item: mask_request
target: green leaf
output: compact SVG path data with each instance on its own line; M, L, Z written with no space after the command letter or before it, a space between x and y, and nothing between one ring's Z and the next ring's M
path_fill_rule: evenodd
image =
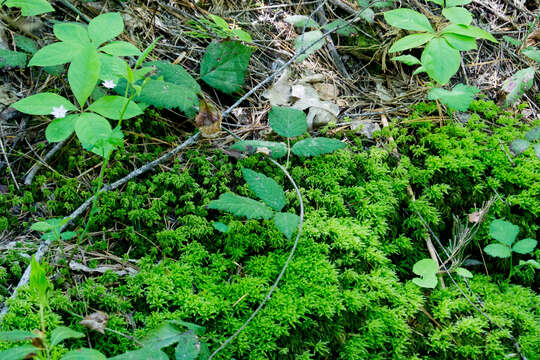
M139 96L135 98L136 102L141 102L146 104L150 104L158 108L168 108L166 109L178 108L185 113L189 117L193 117L195 114L195 110L199 103L198 96L192 89L185 86L178 85L168 82L150 79L146 84Z
M530 259L526 261L520 260L519 262L519 266L527 265L531 265L534 268L538 270L540 270L540 263L532 259Z
M519 227L509 222L500 219L496 219L491 222L489 230L489 236L498 241L509 246L511 246L515 240L519 232Z
M226 211L238 216L246 217L248 219L268 219L272 218L273 212L268 206L258 201L231 193L225 193L220 196L218 200L213 200L209 203L208 208L211 209Z
M249 186L250 190L254 192L256 196L273 209L279 212L285 206L286 202L285 194L281 186L274 180L262 174L246 168L242 168L243 177Z
M415 65L420 64L420 60L415 57L411 55L403 55L399 56L391 58L392 61L398 61L406 64L407 65Z
M115 83L118 84L120 78L127 78L127 69L128 65L127 62L115 56L107 55L109 54L98 53L98 56L100 64L100 72L99 79L104 80L111 80Z
M303 28L304 26L307 28L320 28L319 24L315 21L307 16L303 15L291 15L293 16L289 16L285 17L284 21L299 28Z
M437 277L434 275L427 275L421 278L413 278L412 280L417 286L425 288L435 288L438 282Z
M47 232L51 230L52 229L51 225L46 222L40 221L41 222L37 222L31 225L31 230L41 232Z
M532 88L534 81L534 77L536 69L534 67L530 67L525 69L520 70L517 72L503 83L502 88L504 91L508 93L504 104L508 106L514 104L525 92Z
M22 16L34 16L54 11L54 8L45 0L7 0L5 4L9 8L13 7L17 7L21 9Z
M306 114L300 110L287 107L279 107L275 106L271 108L268 116L270 125L273 131L282 136L290 138L299 136L305 133L307 130Z
M179 329L173 324L166 322L157 328L150 331L145 338L142 339L141 342L144 347L159 349L169 346L178 342L180 336L184 331Z
M428 288L435 288L438 282L436 276L438 269L438 265L434 260L430 259L422 259L414 264L413 268L413 272L417 275L421 276L421 278L412 278L412 282L421 287Z
M457 24L470 25L472 21L473 17L469 11L464 8L460 7L448 7L442 10L442 15L452 23Z
M47 293L50 287L50 284L46 276L45 269L37 262L33 255L31 262L31 271L29 279L29 287L38 294L38 297L41 303L44 307L47 303Z
M47 126L45 135L47 140L52 143L62 141L68 138L74 131L75 122L78 118L78 114L74 114L65 116L67 117L55 119Z
M245 31L241 29L237 28L233 29L230 31L237 36L240 40L245 42L252 43L253 41L251 35Z
M31 340L32 339L38 337L37 335L31 332L22 330L15 330L11 331L1 331L0 334L0 341L3 342L14 342Z
M435 33L429 21L426 16L420 13L410 9L404 8L396 9L384 12L384 17L386 22L390 25L399 28L407 30L418 31L426 31L431 33Z
M510 247L503 244L495 243L493 244L487 245L484 249L485 252L492 257L507 258L511 256L511 251Z
M473 275L470 271L466 269L461 267L457 267L456 269L456 273L460 276L466 278L472 278L473 276Z
M538 143L533 146L533 149L538 159L540 159L540 143Z
M127 103L128 99L121 96L103 96L88 107L88 109L110 119L119 120L120 118L121 112L125 102ZM130 101L124 114L123 119L127 119L143 114L143 113L139 107L134 101Z
M71 329L71 328L63 326L59 326L53 330L50 337L50 341L52 346L55 346L63 341L67 339L74 338L81 338L85 336L84 334Z
M358 13L359 17L366 21L366 22L371 23L374 21L375 14L373 10L370 8L366 8L362 10Z
M72 59L68 71L68 79L71 89L81 108L83 108L86 101L96 86L100 73L100 64L97 51L92 45L86 47L76 56Z
M138 58L134 67L134 68L138 68L142 63L149 55L150 53L154 48L156 44L161 38L161 36L158 36L143 52Z
M60 236L62 240L66 240L66 241L71 239L75 237L77 234L76 232L68 231L61 233Z
M505 35L503 38L506 42L515 47L521 47L522 44L521 41L520 41L516 39Z
M183 86L189 88L194 92L198 94L202 92L199 84L197 82L183 67L179 65L173 64L167 61L155 61L145 63L144 66L152 66L156 68L156 76L163 77L164 81Z
M532 252L536 246L538 242L534 239L530 238L526 238L519 241L514 244L512 248L512 251L521 254L527 254Z
M137 350L127 352L117 356L108 359L110 360L169 360L169 358L163 351L152 348L144 347Z
M124 29L124 24L121 14L114 12L102 14L96 17L89 23L88 27L88 31L90 38L95 46L97 47L107 41L111 40L122 33Z
M295 143L291 150L295 155L304 157L315 156L331 153L335 151L346 147L346 144L336 139L325 138L321 137L314 138L308 138Z
M220 222L213 222L213 227L218 231L222 233L227 233L229 230L228 226Z
M540 51L538 48L534 47L528 47L524 49L523 48L522 52L524 55L540 63Z
M169 323L171 323L179 327L180 328L187 328L188 330L192 330L195 334L199 336L203 336L206 330L207 329L203 326L197 325L192 323L179 320L170 320Z
M64 355L61 359L62 360L105 360L107 359L105 355L98 351L93 349L83 348L79 349L70 351Z
M53 107L58 107L62 106L69 111L74 111L78 109L67 99L59 95L52 93L39 93L20 100L10 106L23 113L33 115L49 115L53 112Z
M128 42L122 41L113 41L106 45L99 48L99 50L108 54L116 56L137 56L141 55L141 51L137 47L132 44Z
M530 145L530 142L526 140L520 139L518 139L511 142L510 146L510 150L516 155L518 155L522 153L527 150L527 149Z
M97 149L95 148L101 141L109 139L112 134L112 129L108 120L99 115L91 113L81 113L75 123L75 131L79 140L84 148L102 156L113 149L113 145L105 146L104 153L101 151L104 149Z
M27 57L25 53L20 52L2 49L0 47L0 68L9 67L17 67L24 68L27 61Z
M36 41L27 37L17 34L15 34L14 37L16 46L20 49L31 54L37 53L38 49L38 45Z
M480 90L473 86L466 85L459 83L450 91L440 88L433 88L429 91L428 95L428 99L433 100L439 99L443 104L447 105L450 109L455 110L464 111L468 110L470 104L473 100L475 95Z
M246 152L250 154L261 152L266 154L275 159L279 159L287 154L287 146L283 143L265 141L253 140L243 140L245 141L240 141L234 144L229 148L232 150Z
M434 80L441 84L446 84L454 74L458 71L461 60L460 52L452 47L443 38L435 38L430 40L422 53L421 60L422 66L429 76Z
M339 18L321 27L327 32L329 32L337 28L339 29L334 32L335 33L344 36L350 36L358 34L357 28L353 25L346 22L345 20Z
M30 61L28 66L50 66L61 65L70 62L73 57L79 54L82 48L72 43L61 42L57 42L42 48L36 52Z
M319 30L316 30L307 32L296 37L294 41L294 45L296 49L297 54L303 52L303 54L297 57L296 61L300 62L304 60L311 54L322 47L326 43L326 38L323 33Z
M446 0L446 6L448 7L461 6L469 4L473 1L471 0ZM438 0L442 2L444 0Z
M194 360L198 357L200 350L200 343L198 338L194 332L190 330L188 330L180 336L178 343L175 349L175 360Z
M277 229L284 234L286 238L290 240L292 236L297 229L300 222L300 218L298 215L290 213L282 213L280 212L275 214L274 219L274 223Z
M530 130L525 134L525 138L530 141L540 140L540 126Z
M39 354L39 349L29 344L24 345L8 349L0 352L0 359L5 360L19 360L26 359L29 355L34 354Z
M472 50L477 48L476 40L474 38L456 34L448 33L441 36L448 42L450 46L457 50L463 51L467 51Z
M478 39L485 39L495 43L498 41L488 32L480 28L470 25L454 24L450 24L442 30L441 34L449 33L453 33Z
M88 35L88 31L86 27L79 23L71 22L62 22L54 25L53 30L56 37L61 40L69 44L78 44L82 46L87 46L91 43Z
M229 26L227 22L222 18L219 16L212 14L208 14L207 16L220 28L225 31L227 31L229 30Z
M428 33L421 33L417 34L414 34L406 36L396 41L391 47L388 52L390 53L397 52L409 49L418 47L426 43L432 39L436 35Z
M244 78L248 67L252 49L244 45L238 41L226 41L220 42L214 41L208 46L201 62L200 73L201 78L209 85L227 94L231 94L240 90L244 84Z

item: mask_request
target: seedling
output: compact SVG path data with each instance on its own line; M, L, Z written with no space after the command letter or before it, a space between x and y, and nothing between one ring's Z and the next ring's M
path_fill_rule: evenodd
M414 264L413 269L413 273L420 276L412 279L413 283L421 287L426 288L435 288L438 283L437 275L439 271L438 265L433 259L427 258L418 261ZM458 275L464 278L472 278L473 276L471 272L466 269L461 267L456 267L455 271Z

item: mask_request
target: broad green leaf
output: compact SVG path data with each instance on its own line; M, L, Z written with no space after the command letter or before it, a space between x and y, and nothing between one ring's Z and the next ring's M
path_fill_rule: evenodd
M287 107L281 107L273 106L268 115L270 125L273 131L282 136L290 138L299 136L305 133L307 130L306 114L300 110Z
M477 48L476 40L474 38L466 36L450 33L446 33L441 36L448 42L450 46L457 50L463 51L467 51L472 50Z
M50 5L48 1L44 0L7 0L4 4L8 7L17 7L21 9L22 16L34 16L54 11L54 8Z
M540 159L540 143L538 143L533 146L533 149L538 159Z
M291 213L282 213L280 212L275 214L274 219L274 223L277 229L284 234L286 238L290 240L292 236L297 229L300 222L300 218L298 215Z
M213 227L218 231L222 233L227 233L229 229L228 226L220 222L213 222Z
M67 339L74 338L81 338L85 336L84 334L71 329L71 328L63 326L59 326L53 330L50 337L50 341L52 346L55 346L63 341Z
M500 219L496 219L491 222L489 230L489 236L498 241L509 246L511 246L515 240L519 232L519 227L507 221L505 221Z
M41 221L33 224L32 223L31 230L32 230L40 232L47 232L51 230L52 228L52 227L49 223L42 221Z
M27 37L17 34L15 34L14 37L16 46L20 49L31 54L37 53L38 49L38 45L36 41Z
M116 56L136 56L141 55L141 51L137 47L132 44L128 42L122 41L114 41L102 47L98 50L108 54Z
M68 231L61 233L60 236L62 240L66 240L66 241L71 239L75 237L77 234L76 232Z
M461 60L460 52L449 45L444 38L435 38L430 40L422 53L421 60L422 66L429 76L434 80L443 85L447 83L454 74L458 71Z
M208 46L201 62L200 73L201 78L209 85L227 94L231 94L242 89L246 72L248 67L252 49L238 41L225 41L221 42L215 41Z
M134 68L138 68L142 63L149 55L150 53L154 48L156 44L161 38L161 36L158 36L142 53L138 58L135 64Z
M175 360L194 360L198 357L200 350L200 343L198 338L194 332L190 330L188 330L180 336L178 343L175 349Z
M83 348L79 349L70 351L64 355L61 359L62 360L105 360L107 359L105 355L98 351L93 349Z
M530 141L540 140L540 126L530 130L525 134L525 138Z
M352 24L347 23L345 20L339 18L321 27L327 32L329 32L335 29L337 29L335 32L336 34L345 36L349 36L358 34L357 28Z
M407 65L415 65L420 64L420 60L415 57L411 55L403 55L399 56L391 58L392 61L398 61L406 64Z
M241 29L237 28L233 29L230 31L237 36L240 40L245 42L252 43L253 41L251 35L245 31Z
M243 168L242 171L244 179L247 183L251 191L253 191L259 199L276 211L280 211L285 206L286 202L285 194L281 186L274 180L262 174L249 169Z
M86 101L96 86L100 73L100 65L97 50L91 45L84 48L77 56L73 58L68 70L68 79L71 89L81 108L83 108Z
M227 31L229 30L229 26L227 22L222 18L219 16L212 14L208 14L207 16L219 27L223 30Z
M201 93L201 88L197 82L183 67L179 65L173 64L167 61L156 61L144 63L144 66L152 66L156 68L156 76L163 77L164 81L172 83L190 88L193 92L197 93Z
M420 73L426 72L425 68L422 66L421 66L416 69L415 70L412 75L416 75Z
M538 48L534 47L527 47L527 48L522 50L522 53L526 56L540 63L540 51Z
M138 102L152 105L158 108L168 108L166 109L178 108L185 113L189 117L194 117L199 101L197 94L191 88L164 81L150 79L146 84L139 96L135 97L135 101Z
M62 141L68 138L74 131L75 123L78 117L78 114L72 114L62 118L55 119L47 126L45 135L47 140L52 143Z
M84 148L93 152L98 155L102 155L101 151L93 148L99 143L97 142L108 139L112 133L112 129L108 120L99 115L91 113L81 113L75 123L75 131L79 140ZM113 146L111 146L106 150L111 150Z
M386 22L390 25L399 28L407 30L418 31L425 31L435 33L429 21L426 16L420 13L410 9L404 8L400 9L396 9L384 12L384 17Z
M118 84L120 78L127 78L127 69L128 65L127 62L115 56L112 56L107 54L99 53L98 56L100 63L100 73L99 78L102 80L110 80L117 84Z
M20 52L2 49L0 47L0 68L9 67L17 67L24 68L27 61L27 57L25 53Z
M518 155L522 153L527 150L527 149L530 145L530 142L526 140L520 139L518 139L511 142L510 146L510 150L516 155Z
M180 320L170 320L169 323L171 323L179 327L183 328L187 328L188 330L192 330L195 334L199 336L203 336L206 332L206 328L203 326L198 325Z
M103 96L88 107L88 110L95 112L107 118L116 120L120 120L121 111L128 99L121 96ZM123 119L128 119L142 114L143 113L136 103L132 101L130 101L124 114Z
M211 354L209 348L207 344L203 342L201 342L200 344L200 348L199 359L197 360L208 360Z
M291 150L295 155L300 156L306 157L311 156L316 156L331 153L335 151L346 147L346 144L336 139L333 139L321 137L315 138L308 138L295 143Z
M283 143L265 141L255 140L243 140L245 141L240 141L234 144L229 148L232 150L246 152L250 154L259 152L264 153L271 157L275 159L279 159L287 154L287 146Z
M79 44L82 46L87 46L90 42L87 28L80 23L70 22L62 22L54 25L53 30L56 37L62 41L66 42L70 44Z
M526 261L520 260L519 262L519 266L527 265L531 265L533 267L538 270L540 270L540 263L532 259L530 259Z
M311 54L322 47L326 43L326 38L323 33L319 30L316 30L307 32L296 37L294 44L297 54L302 53L302 55L298 56L296 61L300 62L304 60Z
M456 269L456 273L460 276L466 278L472 278L473 276L473 274L468 270L464 268L460 267L459 267L457 268Z
M457 24L470 25L472 21L473 17L469 11L464 8L460 7L448 7L442 10L442 15L452 23Z
M421 277L423 278L413 278L412 281L418 286L425 288L435 288L438 282L436 275L428 275Z
M285 17L284 21L299 28L304 28L302 27L311 28L320 28L319 24L311 18L307 16L303 15L291 15L293 16L289 16Z
M409 49L418 47L426 43L432 39L436 35L428 33L420 33L418 34L414 34L406 36L398 40L393 44L389 50L389 53L397 52Z
M44 307L47 303L47 293L50 288L50 284L46 276L46 271L35 259L32 255L31 266L31 270L29 280L29 287L38 294L38 297L41 303Z
M522 69L517 72L503 83L502 88L504 91L508 93L504 104L508 106L513 104L527 91L533 86L534 81L534 77L536 69L533 67L528 67L530 68Z
M441 34L449 33L453 33L461 35L475 38L480 39L485 39L495 43L498 41L488 32L482 29L475 26L470 25L454 24L450 24L442 30Z
M18 360L27 359L28 356L32 354L38 354L39 350L35 346L28 344L8 349L0 352L0 359L5 360Z
M238 216L246 217L248 219L268 219L272 218L273 214L272 210L268 206L261 202L231 193L225 193L220 196L218 200L213 200L209 203L208 208L211 209L226 211Z
M446 7L450 7L466 5L472 2L472 0L446 0ZM427 0L442 6L444 6L444 0Z
M480 90L473 86L466 85L459 83L450 91L440 88L433 88L429 91L428 95L428 99L433 100L439 99L442 103L446 105L453 110L464 111L468 110L470 104L473 100L475 95Z
M432 259L422 259L415 263L413 267L413 272L417 275L424 276L432 274L435 275L438 271L438 266L436 262Z
M495 243L493 244L487 245L484 249L485 252L492 257L507 258L511 256L511 251L510 247L503 244Z
M88 27L88 31L90 38L95 46L97 47L107 41L111 40L122 33L124 29L124 24L121 14L114 12L102 14L96 17L89 23Z
M83 48L73 43L57 42L46 46L37 51L31 59L28 66L52 66L61 65L70 62L73 57L78 55Z
M163 351L152 348L144 347L137 350L127 352L117 356L108 359L110 360L169 360L169 358Z
M14 342L30 340L39 336L31 332L22 330L13 330L11 331L0 331L0 342ZM37 222L33 225L38 224ZM36 230L39 231L41 230Z
M532 252L536 246L538 242L534 239L530 238L526 238L515 243L512 248L512 251L521 254L527 254Z
M150 331L141 341L142 345L145 347L159 349L166 347L178 342L179 337L184 331L179 329L173 324L166 322L157 328Z
M74 111L78 109L67 99L59 95L52 93L39 93L20 100L10 106L21 112L32 115L49 115L53 112L53 107L58 107L62 106L69 111Z

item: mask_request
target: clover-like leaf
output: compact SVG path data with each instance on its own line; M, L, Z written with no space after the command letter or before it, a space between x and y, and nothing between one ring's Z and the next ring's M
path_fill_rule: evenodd
M489 230L489 235L494 239L508 246L512 246L519 232L519 227L509 222L500 219L496 219L491 222Z
M422 259L414 264L413 269L413 273L420 276L422 278L414 278L412 281L417 285L421 287L430 288L434 288L437 284L437 280L436 275L438 270L438 266L436 262L432 259Z
M512 247L512 251L521 254L527 254L532 252L536 246L538 242L534 239L530 238L526 238L519 241L515 243Z
M284 206L285 206L286 202L285 194L282 187L274 180L262 174L246 168L242 169L243 176L251 191L268 206L277 211L281 211Z
M335 151L347 147L346 143L335 139L320 137L314 138L308 138L295 143L291 150L295 155L304 157L315 156L331 153Z
M300 110L287 107L281 107L273 106L268 115L270 125L273 131L282 136L290 138L299 136L305 133L307 130L306 114Z
M439 99L443 104L447 105L450 109L454 110L465 111L469 108L470 103L473 101L475 95L480 90L473 86L466 85L459 83L450 91L440 88L433 88L429 91L428 96L429 100L434 100Z
M261 202L231 193L224 193L217 200L213 200L209 203L208 208L218 210L226 211L238 216L246 217L248 219L269 219L273 217L273 211L268 206Z

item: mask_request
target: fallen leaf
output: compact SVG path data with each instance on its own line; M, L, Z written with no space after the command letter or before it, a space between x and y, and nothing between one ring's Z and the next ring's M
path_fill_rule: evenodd
M103 335L107 324L109 317L105 312L97 311L83 318L79 323L79 324L84 326L88 328L99 332Z
M208 103L202 98L199 105L199 112L195 119L196 125L202 133L203 137L208 138L214 138L218 136L221 131L221 122L222 120L220 111L219 113L212 104Z
M309 132L315 128L323 126L331 122L337 122L337 117L328 111L317 107L310 107L309 111L306 119Z
M297 100L292 107L300 110L304 110L312 107L316 107L327 111L335 116L339 115L339 106L333 102L327 101L321 101L317 92L313 86L309 85L294 85L292 88L291 95L295 98L297 98Z
M339 95L339 91L335 85L327 83L318 83L313 85L319 95L320 99L323 100L335 100L338 96Z
M263 93L263 97L269 100L271 105L274 106L288 105L290 101L291 93L291 86L288 79L289 77L289 70L287 67L283 72L279 79L275 82L271 88L267 90Z

